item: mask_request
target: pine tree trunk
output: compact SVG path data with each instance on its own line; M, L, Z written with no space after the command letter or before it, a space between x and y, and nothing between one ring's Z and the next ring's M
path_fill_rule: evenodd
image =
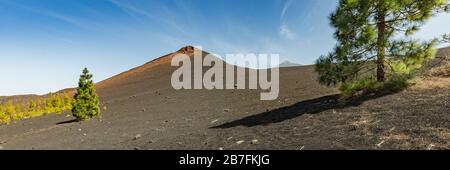
M379 1L378 7L377 26L378 31L377 48L377 62L376 60L377 68L377 81L380 82L384 82L385 80L385 66L384 62L385 58L385 31L386 27L385 16L385 11L384 6L382 1Z

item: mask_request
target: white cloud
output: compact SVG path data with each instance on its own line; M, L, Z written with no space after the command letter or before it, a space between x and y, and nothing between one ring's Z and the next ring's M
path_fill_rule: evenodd
M185 36L189 38L191 38L190 34L186 31L186 27L179 25L174 18L175 17L175 13L168 9L168 8L164 6L158 7L165 13L161 12L159 13L136 6L129 3L125 3L121 1L115 0L110 0L108 1L112 3L137 20L141 20L139 17L139 15L143 16L152 21L154 21L165 25L175 29L180 32ZM189 15L185 14L184 16L186 17L190 17Z
M295 37L295 33L290 30L286 24L282 24L279 31L280 35L285 38L290 39L294 39Z
M282 20L284 17L287 11L294 1L295 0L289 0L284 4L280 18Z
M65 15L55 12L42 9L29 6L25 6L20 4L18 4L12 1L6 1L2 3L5 3L14 7L31 12L37 14L52 18L78 27L84 29L89 30L93 28L93 24L95 27L99 27L99 25L94 23L88 22L85 20L80 19Z

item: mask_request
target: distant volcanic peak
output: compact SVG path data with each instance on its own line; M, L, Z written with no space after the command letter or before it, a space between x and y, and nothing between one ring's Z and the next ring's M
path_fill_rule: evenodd
M295 67L300 66L302 65L292 62L291 62L287 60L279 64L279 67Z
M170 64L173 58L174 57L181 54L186 55L187 55L192 61L195 56L195 52L201 53L200 57L204 57L209 54L209 53L194 47L195 46L189 45L179 49L179 50L160 57L150 61L138 67L134 68L102 81L96 84L96 88L101 88L112 85L111 84L111 83L123 81L124 79L125 78L142 73L157 66L169 66L170 68ZM198 51L195 50L200 50Z

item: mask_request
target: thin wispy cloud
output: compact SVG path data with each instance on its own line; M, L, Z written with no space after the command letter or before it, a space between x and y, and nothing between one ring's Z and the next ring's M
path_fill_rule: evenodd
M280 17L281 24L279 27L279 35L285 39L292 40L294 40L296 35L288 26L286 22L287 22L285 18L286 15L289 9L293 4L296 1L294 0L287 0L284 5L281 12Z
M120 1L116 0L109 0L109 2L110 2L118 7L131 16L136 17L136 15L134 15L134 13L145 16L146 17L153 20L158 20L158 17L146 11L132 5L128 3L124 3Z
M280 19L283 20L288 10L295 0L289 0L284 4L280 17Z
M188 32L181 26L173 20L172 19L168 19L170 15L174 16L174 14L167 8L163 6L160 6L160 9L167 15L162 15L162 11L158 11L160 12L159 14L150 12L149 11L125 2L117 0L109 0L109 3L110 2L118 7L131 16L135 19L141 21L143 20L138 16L142 16L151 21L154 21L165 25L178 31L184 35L185 36L190 36Z
M82 20L72 17L55 12L51 11L23 5L18 4L11 1L1 1L4 3L10 6L18 8L24 10L40 15L59 20L60 21L70 24L83 29L88 30L92 29L95 24L86 22L87 21Z
M283 37L291 40L295 38L295 33L289 29L287 25L286 24L282 24L280 27L279 32L279 34Z

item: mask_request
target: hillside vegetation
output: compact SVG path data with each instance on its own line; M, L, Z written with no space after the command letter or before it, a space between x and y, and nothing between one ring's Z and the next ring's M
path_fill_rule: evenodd
M3 104L0 104L0 124L8 124L12 121L15 121L35 117L45 115L52 113L60 113L67 110L71 109L71 104L72 100L67 93L60 93L58 94L50 94L46 96L37 97L36 99L31 99L27 102L15 102L11 100Z

